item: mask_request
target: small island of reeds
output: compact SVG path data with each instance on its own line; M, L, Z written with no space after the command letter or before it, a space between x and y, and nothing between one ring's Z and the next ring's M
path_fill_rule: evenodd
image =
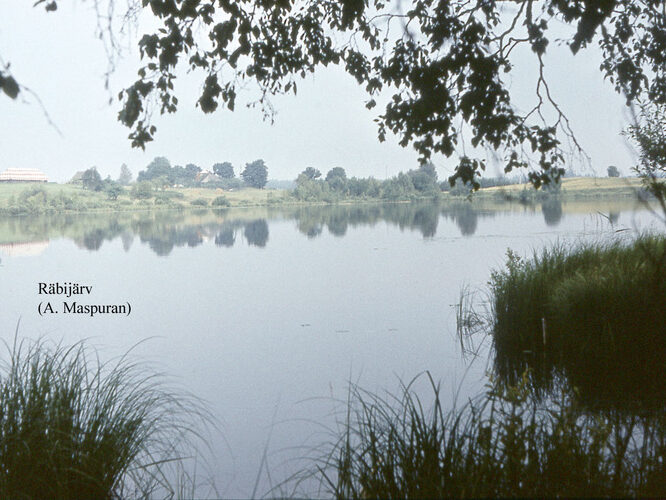
M666 237L662 235L644 235L632 240L578 245L568 248L562 245L547 248L526 260L510 252L505 269L492 273L490 284L491 317L487 325L492 337L497 375L515 384L529 367L537 385L547 388L554 373L561 372L593 406L612 404L643 405L649 408L665 402L666 356Z

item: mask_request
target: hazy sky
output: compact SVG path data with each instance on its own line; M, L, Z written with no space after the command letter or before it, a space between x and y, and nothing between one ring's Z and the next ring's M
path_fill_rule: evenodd
M278 96L273 101L278 113L274 125L263 121L261 111L237 104L236 112L222 111L206 116L195 105L202 76L186 75L177 82L179 110L175 115L155 116L157 137L144 151L131 148L127 136L130 131L115 120L120 105L115 99L119 90L134 82L138 61L135 37L127 42L128 48L111 80L111 92L103 88L107 59L102 45L95 37L96 20L91 2L62 1L54 14L31 6L33 2L0 0L0 59L11 64L12 75L37 94L62 135L49 124L36 100L28 95L13 101L0 94L0 172L9 167L39 168L55 181L67 181L75 172L95 165L103 176L117 177L122 163L126 163L135 175L156 156L166 156L173 165L193 163L207 169L217 162L230 161L238 173L245 163L260 158L265 159L271 179L293 179L308 165L325 172L335 166L343 166L350 176L374 176L380 179L417 166L417 156L410 147L402 149L394 138L379 144L374 119L380 108L369 111L363 106L367 96L351 77L338 69L325 69L299 83L298 96ZM553 91L572 120L572 125L597 174L605 175L606 166L616 164L625 175L634 161L620 133L627 125L624 101L601 76L597 50L572 57L567 48L550 43L546 71ZM530 52L516 53L526 67L513 75L511 83L515 104L526 109L533 103L536 78ZM434 161L441 179L450 174L457 159L436 157ZM246 97L252 98L251 88Z

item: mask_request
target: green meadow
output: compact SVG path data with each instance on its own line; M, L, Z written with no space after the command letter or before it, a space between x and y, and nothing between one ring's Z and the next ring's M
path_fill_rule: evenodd
M133 185L125 188L113 199L107 192L88 190L79 185L48 183L0 183L0 215L23 215L39 213L64 212L113 211L176 209L210 207L251 207L284 205L288 204L301 205L390 201L414 201L413 196L387 200L382 198L343 196L324 200L316 198L306 202L291 191L282 189L260 189L248 187L229 190L218 188L161 188ZM553 198L564 201L592 199L603 200L636 199L641 187L639 180L634 178L567 178L562 181L561 188L556 192L542 192L521 184L484 188L473 195L473 199L478 200L535 202ZM456 200L462 196L441 191L436 197L439 201ZM429 194L426 199L433 199Z

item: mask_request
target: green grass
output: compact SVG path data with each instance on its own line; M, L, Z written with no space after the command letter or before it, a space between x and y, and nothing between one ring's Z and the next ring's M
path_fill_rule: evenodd
M6 206L8 199L13 196L18 197L20 193L34 187L41 187L48 193L51 195L62 193L69 196L84 191L79 187L69 184L43 183L0 183L0 206Z
M29 215L45 213L106 211L156 210L189 208L205 203L209 205L215 199L224 194L231 205L240 207L277 205L293 202L285 190L264 190L247 188L230 191L207 188L183 188L160 190L152 190L148 199L138 199L132 196L129 188L115 200L111 200L106 193L87 190L78 185L46 183L0 183L0 215Z
M134 364L126 357L111 363L101 363L95 353L80 343L68 348L43 342L16 342L8 351L9 360L2 368L0 380L0 495L4 498L57 498L62 499L173 496L182 485L176 483L187 477L184 466L187 457L195 452L196 433L192 426L206 416L200 404L187 395L175 393L164 387L160 377Z
M570 200L593 198L599 199L636 198L638 192L642 190L643 186L639 178L609 178L587 177L574 177L561 179L561 187L557 194L561 199ZM513 185L490 187L479 190L474 196L479 198L494 197L499 199L506 198L533 202L546 195L544 191L537 191L529 184L513 184Z
M564 385L558 395L546 402L534 400L525 380L513 387L490 383L487 391L458 410L446 411L440 397L440 389L429 376L432 405L425 405L410 385L402 386L398 395L384 398L352 386L347 407L347 416L316 467L315 475L319 475L327 492L336 498L454 498L628 496L664 497L666 490L664 456L666 449L666 427L663 413L650 418L624 417L612 413L589 415L579 409L571 392Z
M555 373L563 373L592 405L662 405L666 398L666 278L666 237L662 235L647 235L628 242L583 244L569 248L560 245L542 250L530 259L523 259L510 252L506 267L492 274L490 282L491 313L487 323L491 334L495 353L495 366L499 375L513 384L530 367L536 384L546 389Z
M111 200L106 193L86 190L79 185L47 183L0 183L0 215L24 215L42 213L182 209L193 207L192 202L202 203L203 199L209 206L217 197L224 196L232 207L246 207L338 203L379 202L380 198L337 197L311 202L300 201L287 190L246 188L230 190L223 190L219 188L171 188L163 190L153 190L149 199L138 199L130 197L131 191L130 187L115 200ZM566 200L585 199L633 199L641 186L639 179L581 178L564 179L559 197ZM528 202L534 202L541 198L541 194L522 184L483 189L473 195L479 200L501 200L511 199ZM457 198L442 194L442 200ZM424 197L431 200L432 194Z

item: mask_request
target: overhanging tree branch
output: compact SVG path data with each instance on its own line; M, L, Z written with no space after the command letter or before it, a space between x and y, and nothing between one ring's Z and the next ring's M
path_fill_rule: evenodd
M340 65L369 93L368 108L374 107L377 95L391 95L377 119L379 140L390 131L397 135L401 145L414 147L424 162L433 154L460 155L460 122L470 129L470 145L496 151L504 158L506 171L531 166L530 179L538 186L558 179L563 172L562 138L570 141L576 149L582 150L566 115L551 92L544 74L544 56L553 34L551 24L556 20L576 28L567 41L574 55L597 39L603 52L600 69L631 102L643 97L657 103L666 103L666 17L663 0L577 0L516 0L512 1L430 0L395 1L363 0L142 0L142 9L160 22L161 28L140 38L139 48L143 62L136 81L118 95L123 104L118 119L129 128L132 145L140 148L153 139L156 129L151 120L152 102L163 115L179 109L173 81L180 65L202 74L203 86L197 105L207 114L223 107L234 110L240 89L251 82L260 89L260 97L255 103L271 116L270 96L296 91L296 80L326 65ZM513 70L512 53L520 46L530 47L538 66L535 107L523 114L516 108L503 78ZM463 156L451 180L472 182L485 163ZM108 14L98 29L108 33L113 27ZM549 120L543 106L549 106L556 116ZM399 20L401 29L394 34L390 24ZM111 32L108 50L116 50ZM37 1L48 9L56 2ZM337 43L343 34L347 43Z

